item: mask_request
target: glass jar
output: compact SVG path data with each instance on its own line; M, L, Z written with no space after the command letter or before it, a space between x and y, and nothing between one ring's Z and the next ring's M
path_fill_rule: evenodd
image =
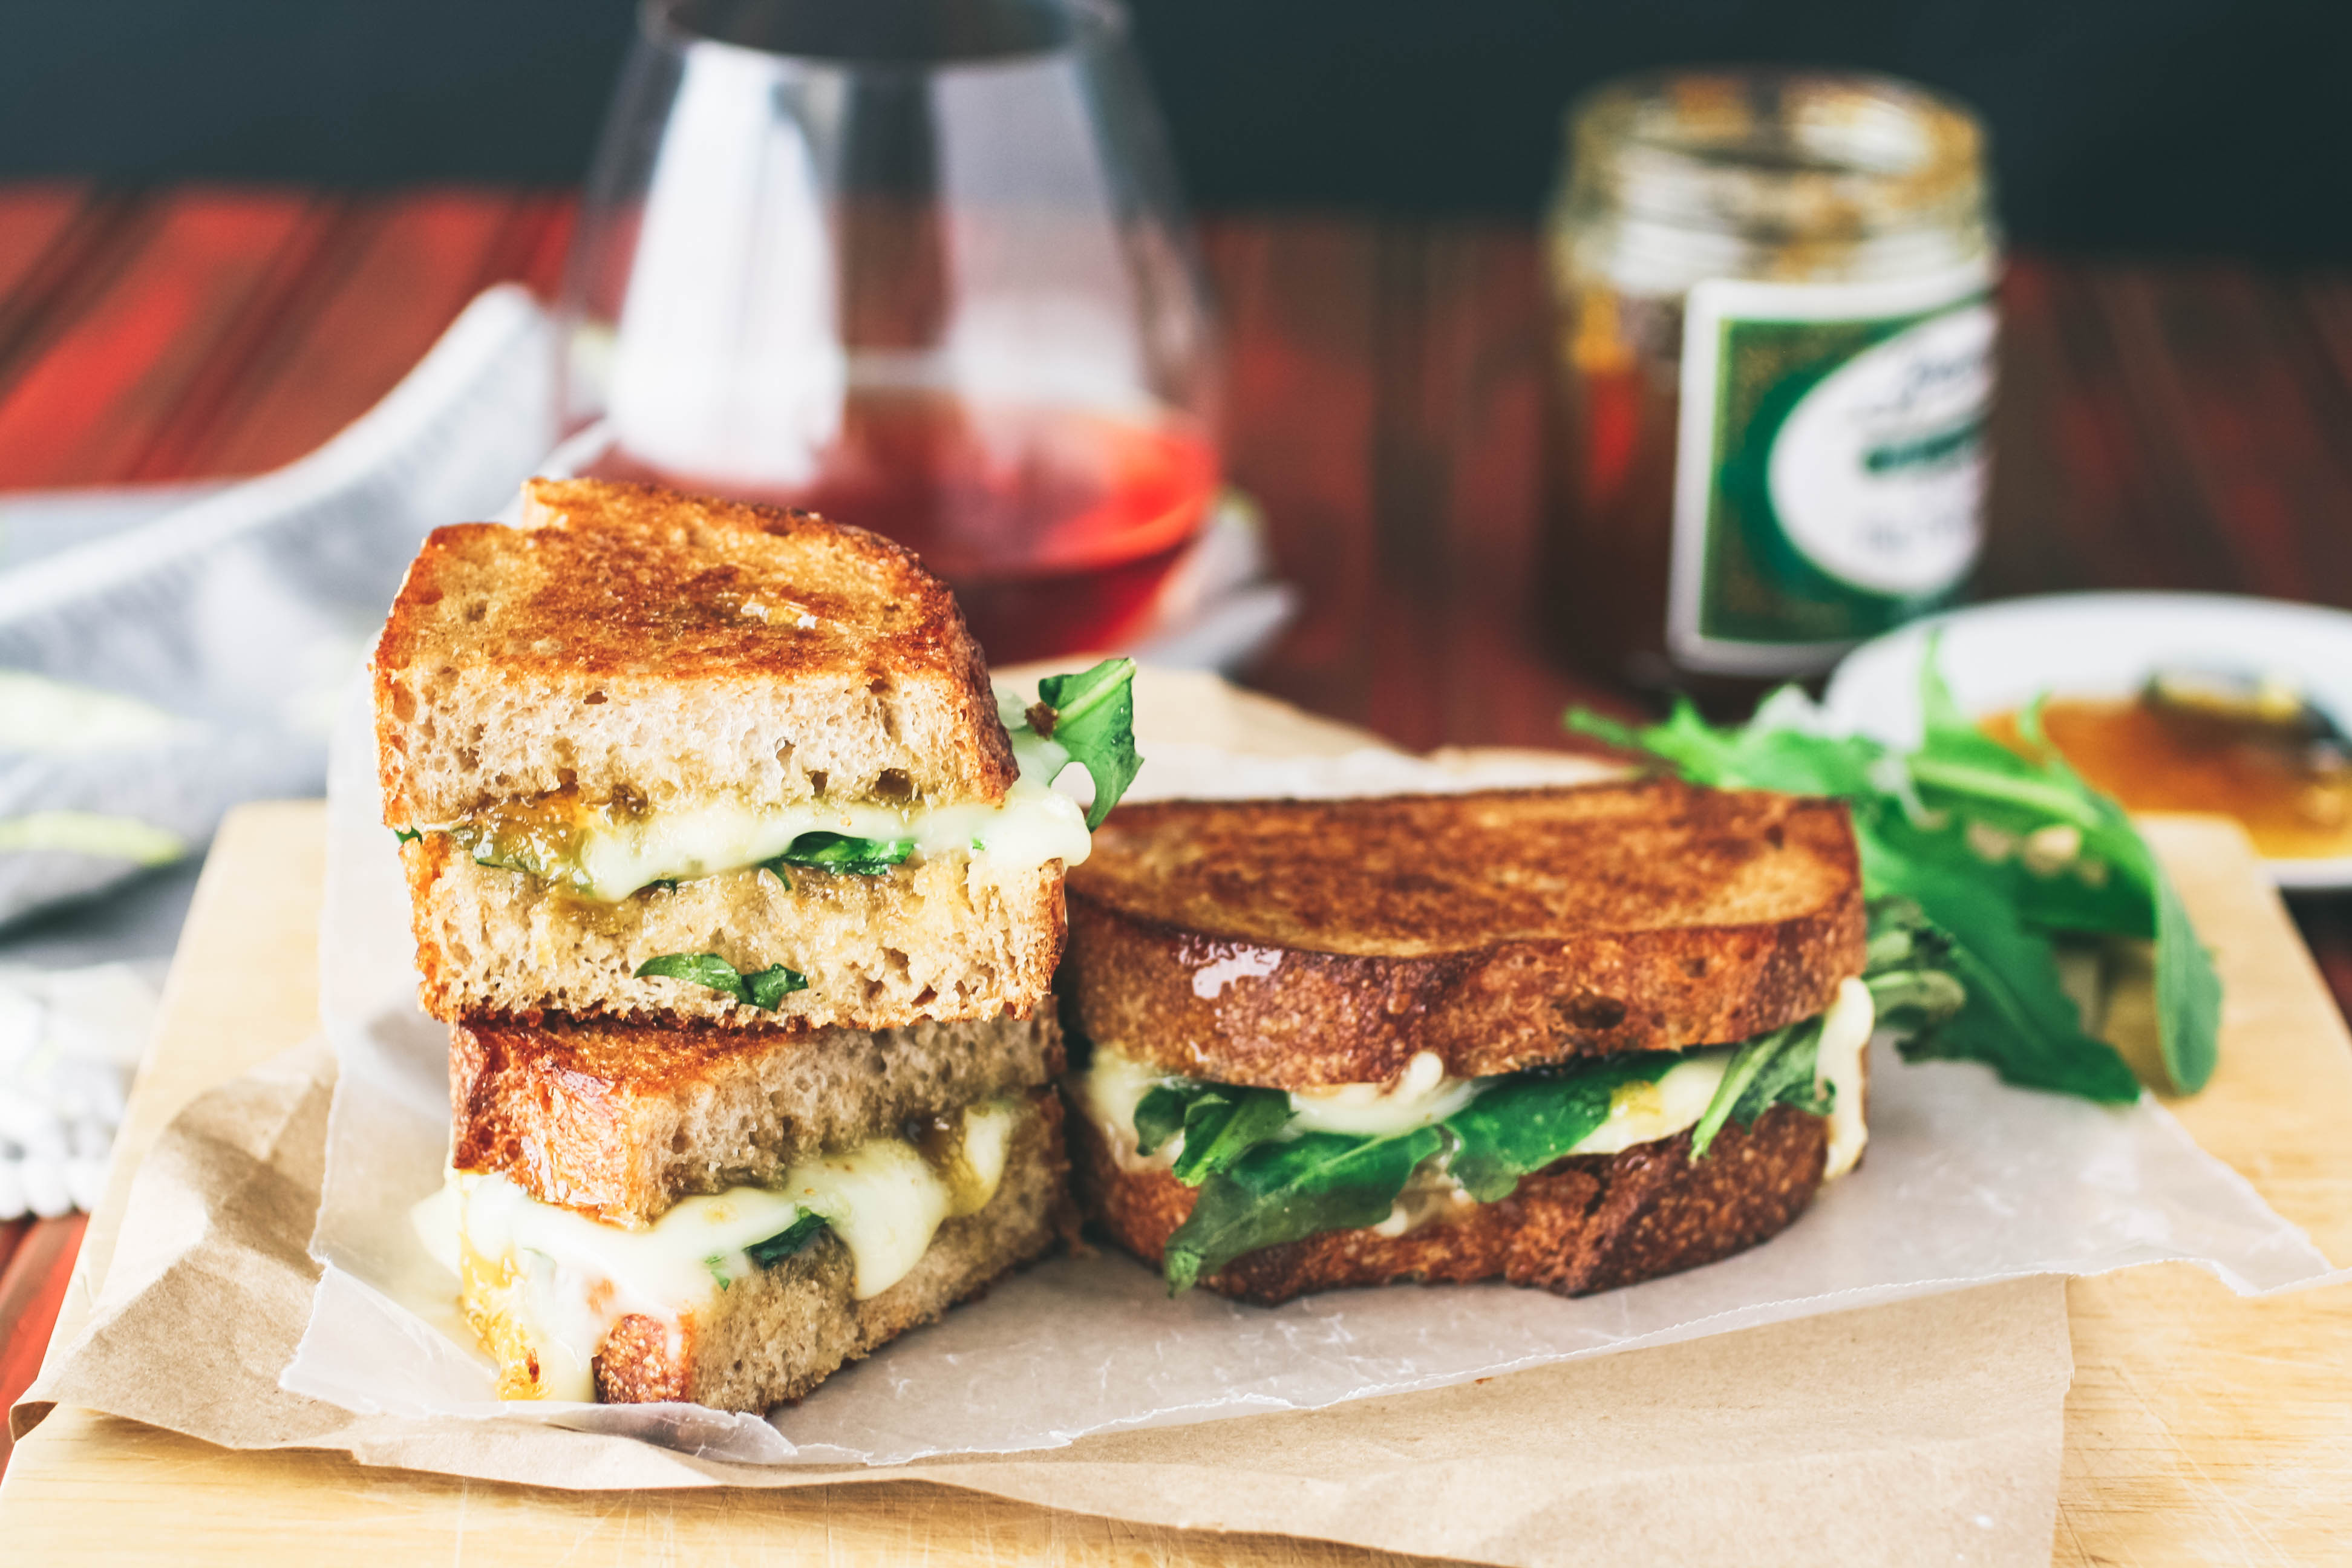
M1547 243L1557 331L1549 426L1544 619L1566 650L1597 670L1646 688L1677 686L1707 695L1751 694L1761 681L1819 673L1853 644L1948 603L1961 590L1981 542L1998 258L1979 121L1960 104L1914 85L1869 76L1749 69L1640 76L1601 87L1570 111L1566 172L1549 218Z

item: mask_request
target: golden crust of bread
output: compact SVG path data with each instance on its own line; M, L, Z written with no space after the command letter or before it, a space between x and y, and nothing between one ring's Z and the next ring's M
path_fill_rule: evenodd
M478 1020L451 1026L452 1166L460 1171L501 1173L533 1197L616 1225L648 1225L682 1196L775 1184L791 1166L898 1129L910 1119L951 1111L997 1095L1029 1091L1059 1075L1064 1058L1057 1026L1049 1013L1034 1018L923 1025L877 1033L836 1028L801 1033L557 1022L536 1026Z
M859 799L889 772L924 800L999 800L1017 772L980 652L947 588L908 550L877 535L803 512L607 480L530 481L522 529L470 523L435 530L411 567L375 649L373 669L386 819L396 826L454 820L493 802L575 788L593 803L624 786L656 805L730 787L761 800L816 793ZM709 769L692 756L648 757L665 737L674 751L712 753Z
M1690 1163L1688 1131L1609 1155L1571 1156L1523 1181L1512 1195L1494 1204L1474 1205L1392 1238L1364 1229L1332 1232L1245 1255L1200 1283L1223 1295L1269 1305L1318 1290L1405 1282L1459 1283L1497 1279L1571 1297L1608 1289L1717 1261L1767 1240L1794 1222L1820 1186L1827 1148L1826 1120L1782 1104L1765 1112L1750 1130L1727 1123L1701 1162ZM1083 1212L1122 1247L1157 1267L1167 1241L1190 1214L1198 1194L1164 1170L1121 1171L1101 1132L1082 1116L1073 1117L1076 1177Z
M1840 981L1861 972L1866 934L1857 856L1843 803L1653 781L1571 788L1332 801L1161 803L1120 806L1095 836L1092 857L1066 878L1070 939L1059 983L1068 1016L1087 1037L1174 1072L1235 1084L1284 1088L1385 1081L1426 1050L1456 1077L1493 1075L1576 1056L1733 1042L1825 1010Z
M594 1363L599 1398L609 1404L686 1399L720 1409L756 1411L805 1396L845 1363L862 1359L901 1333L939 1319L950 1307L982 1294L996 1280L1075 1236L1059 1100L1047 1089L1013 1134L1000 1190L981 1211L943 1223L926 1254L907 1277L868 1300L855 1300L847 1250L828 1236L794 1258L734 1283L706 1321L688 1318L676 1336L657 1320L632 1316L617 1322Z
M879 1030L923 1021L1026 1016L1048 996L1066 930L1059 860L1032 869L995 870L985 859L929 856L874 877L794 868L789 887L771 872L747 868L646 889L610 905L583 901L524 873L478 865L446 835L426 834L400 847L410 893L422 1007L444 1022L489 1016L530 1022L551 1014L669 1026L700 1023L729 1029L834 1026ZM662 953L715 952L747 974L780 963L806 975L808 988L784 995L774 1012L740 1005L726 994L682 980L635 976L638 966Z

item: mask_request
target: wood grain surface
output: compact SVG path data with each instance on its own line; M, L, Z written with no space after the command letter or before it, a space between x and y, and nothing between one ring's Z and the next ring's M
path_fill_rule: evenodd
M1286 1565L1381 1562L1380 1554L1278 1537L1221 1537L1126 1525L919 1486L824 1488L821 1495L734 1492L587 1495L370 1470L332 1454L236 1454L152 1428L64 1408L26 1436L0 1488L0 1537L40 1562L73 1560L102 1542L121 1561L243 1563L360 1557L463 1563L935 1562L940 1563L1192 1562ZM2352 1285L2249 1302L2187 1267L2161 1266L2074 1283L2069 1289L2077 1373L2067 1405L2065 1471L2053 1561L2065 1565L2324 1563L2352 1529ZM2150 827L2230 986L2221 1068L2205 1093L2171 1108L2202 1145L2240 1170L2339 1263L2352 1253L2352 1042L2284 914L2233 827L2175 818ZM314 804L250 806L233 816L213 854L165 998L165 1025L131 1100L124 1149L64 1308L63 1336L78 1329L113 1247L131 1168L181 1104L304 1038L315 1026L315 921L321 883L322 813Z

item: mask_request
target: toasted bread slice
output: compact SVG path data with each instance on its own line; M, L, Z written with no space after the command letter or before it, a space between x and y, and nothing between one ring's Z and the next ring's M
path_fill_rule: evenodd
M930 1021L1025 1016L1048 995L1065 933L1060 861L1027 869L952 854L909 861L879 877L794 868L789 887L771 871L747 868L644 889L614 904L583 901L527 874L476 864L446 836L429 834L401 847L411 894L423 1007L444 1022L485 1016L530 1021L551 1013L649 1023L698 1022L729 1028L828 1026L873 1030ZM783 995L773 1012L742 1005L725 993L677 979L635 976L646 961L667 953L716 952L746 974L781 963L806 976L807 988Z
M401 829L457 821L497 803L556 795L660 810L732 795L761 805L884 798L936 804L999 801L1016 773L980 652L947 589L907 550L878 536L802 512L599 480L531 481L521 529L467 524L436 530L411 567L374 653L380 772L388 824Z
M460 1171L502 1173L533 1197L623 1226L646 1226L685 1195L774 1184L791 1166L980 1100L1034 1089L1062 1070L1059 1031L1050 1017L925 1025L892 1031L666 1030L630 1026L556 1023L539 1027L478 1022L451 1027L452 1166Z
M1428 1051L1455 1078L1498 1074L1582 1055L1730 1043L1824 1011L1841 981L1862 971L1866 933L1856 850L1843 803L1653 781L1571 788L1331 801L1144 804L1120 807L1096 835L1092 857L1068 878L1069 952L1062 973L1066 1014L1089 1037L1172 1072L1229 1083L1286 1089L1387 1081Z
M1458 1283L1497 1279L1571 1297L1615 1288L1719 1260L1778 1235L1802 1213L1822 1183L1827 1142L1826 1119L1782 1104L1765 1112L1749 1130L1727 1123L1701 1162L1689 1161L1689 1131L1607 1155L1572 1156L1521 1181L1513 1195L1493 1204L1464 1204L1401 1236L1383 1236L1370 1228L1330 1232L1244 1255L1199 1283L1225 1296L1272 1305L1314 1290L1406 1282ZM1163 1169L1122 1170L1099 1128L1076 1116L1076 1173L1083 1211L1121 1247L1156 1266L1198 1194Z
M870 1299L857 1300L848 1249L828 1233L798 1255L731 1281L705 1309L672 1322L639 1313L623 1317L613 1325L593 1362L595 1392L605 1402L691 1401L720 1409L756 1411L804 1396L846 1362L861 1359L899 1334L939 1318L950 1306L982 1292L992 1281L1049 1251L1074 1230L1058 1101L1049 1090L1035 1099L1013 1134L998 1188L984 1207L942 1224L912 1270ZM502 1398L543 1396L530 1328L529 1278L471 1268L462 1301L467 1317L499 1363Z

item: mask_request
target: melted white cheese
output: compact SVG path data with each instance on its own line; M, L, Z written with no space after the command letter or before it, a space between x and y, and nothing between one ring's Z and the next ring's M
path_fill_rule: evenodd
M1470 1103L1481 1089L1481 1080L1449 1078L1441 1058L1432 1052L1416 1053L1403 1071L1387 1083L1339 1085L1291 1093L1292 1127L1302 1131L1323 1131L1369 1137L1393 1137L1444 1120Z
M1090 1121L1100 1131L1120 1169L1130 1172L1170 1168L1181 1145L1181 1133L1147 1157L1139 1153L1134 1115L1143 1099L1156 1085L1177 1080L1176 1077L1109 1047L1097 1045L1087 1069L1075 1077L1078 1096Z
M1056 858L1072 868L1087 858L1091 840L1080 805L1048 786L1070 758L1061 747L1024 729L1013 734L1018 774L1001 803L900 807L879 802L845 804L814 800L786 805L755 805L732 796L656 811L629 821L590 820L577 844L573 891L591 900L614 903L656 881L690 879L754 866L780 856L802 835L821 830L882 841L912 839L918 855L961 853L1006 871L1031 870ZM427 825L426 831L450 831L460 823Z
M1874 1006L1868 988L1860 979L1845 979L1824 1020L1817 1051L1816 1080L1834 1092L1823 1181L1838 1178L1854 1168L1868 1140L1864 1116L1864 1082L1863 1055L1874 1026Z
M745 1249L788 1228L806 1212L821 1215L851 1253L856 1298L866 1300L890 1288L914 1268L945 1218L977 1211L994 1196L1021 1108L1016 1101L992 1101L964 1112L961 1160L951 1181L904 1140L883 1138L792 1168L775 1189L744 1187L681 1200L646 1228L626 1230L535 1199L501 1173L451 1173L446 1192L418 1205L412 1217L430 1250L448 1263L470 1257L494 1279L503 1274L520 1281L510 1310L539 1358L542 1398L593 1400L593 1359L620 1318L643 1314L671 1324L710 1307L725 1289L758 1271Z
M1387 1083L1339 1086L1291 1095L1295 1119L1285 1131L1328 1131L1361 1136L1392 1136L1442 1121L1473 1100L1489 1080L1446 1077L1438 1057L1422 1052L1398 1079ZM1608 1119L1570 1149L1569 1153L1608 1153L1675 1135L1697 1122L1719 1083L1734 1047L1693 1051L1655 1081L1628 1084L1616 1092ZM1155 1086L1178 1077L1098 1044L1088 1069L1077 1080L1079 1098L1123 1170L1166 1169L1181 1148L1181 1134L1147 1158L1137 1154L1133 1116L1143 1097Z
M583 835L578 853L581 892L593 899L614 902L657 880L694 879L752 866L781 855L803 834L821 830L876 840L912 839L918 854L965 853L1007 870L1031 869L1056 858L1072 866L1086 859L1091 846L1081 809L1066 795L1017 780L1002 803L901 809L877 803L847 805L814 801L790 805L755 806L732 799L654 813L631 823L594 826Z
M1284 1132L1320 1131L1363 1136L1392 1136L1444 1120L1473 1100L1487 1080L1449 1078L1436 1055L1421 1052L1398 1079L1383 1084L1344 1085L1292 1094L1294 1119ZM1567 1152L1571 1154L1608 1154L1675 1136L1696 1124L1714 1098L1737 1047L1724 1046L1691 1051L1654 1080L1626 1083L1616 1089L1607 1119ZM1874 1020L1869 992L1859 979L1844 981L1824 1019L1817 1053L1816 1081L1834 1090L1824 1181L1853 1170L1866 1142L1862 1058ZM1181 1133L1147 1158L1137 1153L1134 1112L1150 1088L1179 1078L1108 1047L1097 1046L1087 1071L1077 1078L1079 1099L1121 1168L1131 1172L1168 1168L1182 1146ZM1409 1205L1403 1199L1381 1229L1382 1234L1402 1234L1440 1213L1451 1195L1433 1186Z
M1717 1047L1691 1052L1654 1080L1624 1083L1614 1091L1608 1118L1570 1150L1575 1154L1607 1154L1675 1135L1696 1124L1711 1102L1737 1047Z

